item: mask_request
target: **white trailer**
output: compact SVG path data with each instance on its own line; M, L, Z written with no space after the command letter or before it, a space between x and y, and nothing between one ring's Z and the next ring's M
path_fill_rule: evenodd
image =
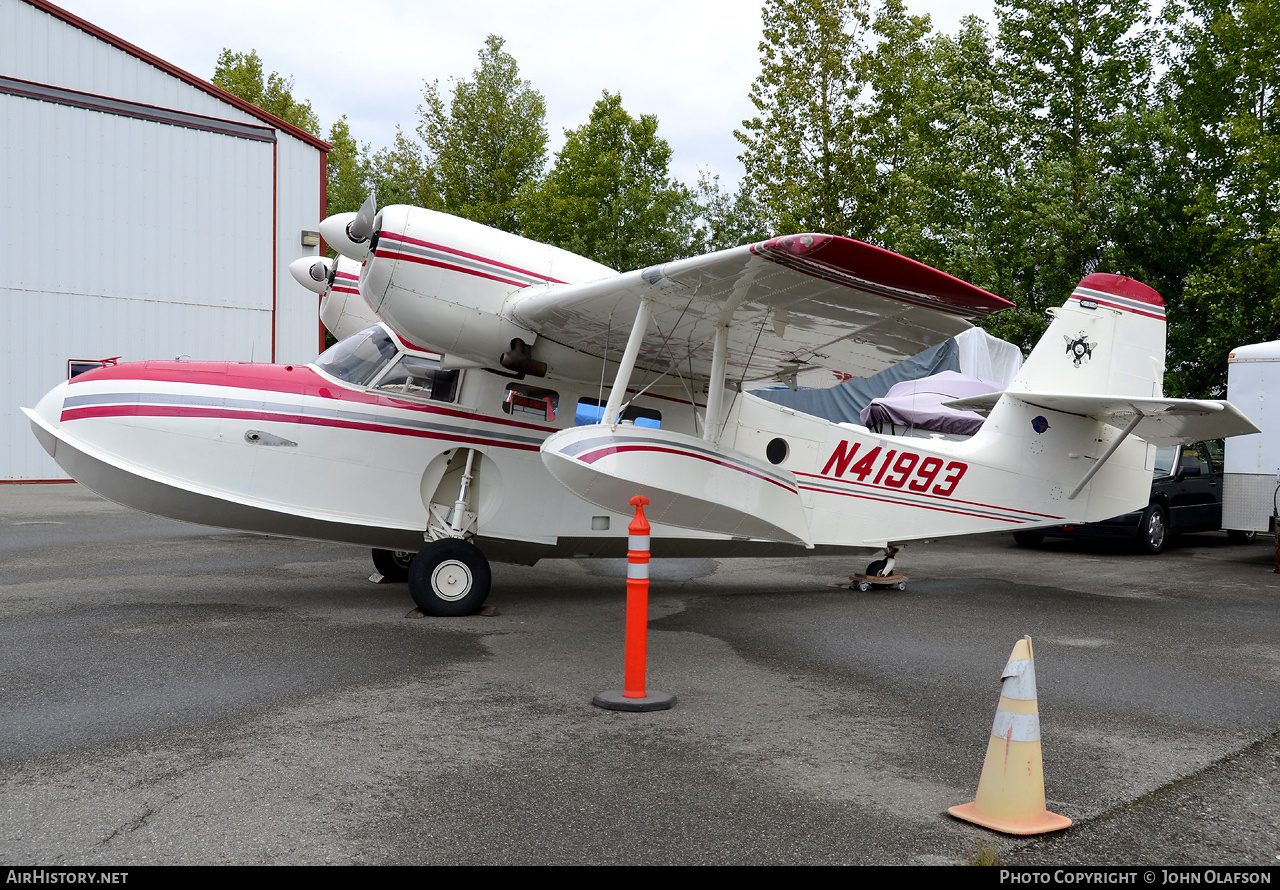
M1224 528L1259 532L1276 531L1277 500L1280 495L1280 404L1268 408L1268 391L1275 389L1280 400L1280 340L1238 347L1229 354L1227 399L1236 406L1260 428L1260 433L1226 439L1225 451L1222 524Z

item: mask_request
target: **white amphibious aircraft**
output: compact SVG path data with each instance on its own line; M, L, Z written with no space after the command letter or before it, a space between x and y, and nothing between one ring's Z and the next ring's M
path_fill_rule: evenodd
M371 546L380 572L408 579L413 600L431 615L468 614L481 606L490 587L489 558L530 564L544 557L622 556L631 496L648 496L654 555L780 555L838 548L879 549L913 540L1102 520L1148 504L1153 444L1255 432L1253 424L1226 402L1162 398L1166 314L1159 294L1128 277L1093 273L1072 293L1006 391L950 403L990 415L971 437L911 429L894 435L807 415L744 391L750 381L790 380L821 367L856 376L870 375L963 331L1008 302L920 263L866 244L830 235L793 235L623 274L561 250L427 209L367 204L359 213L329 217L320 231L342 257L296 261L294 276L324 296L322 319L341 341L309 365L152 361L99 368L58 385L27 413L38 439L70 475L110 499L150 512L203 524Z

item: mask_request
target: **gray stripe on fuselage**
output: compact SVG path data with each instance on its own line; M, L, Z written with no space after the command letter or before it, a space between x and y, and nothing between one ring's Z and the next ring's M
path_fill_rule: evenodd
M211 396L153 393L127 393L123 394L88 394L64 398L63 409L89 405L114 404L153 404L250 410L317 418L328 418L472 436L482 435L506 441L535 445L540 444L543 438L464 426L435 423L397 416L391 417L379 414L297 404L271 402L259 399L239 399Z

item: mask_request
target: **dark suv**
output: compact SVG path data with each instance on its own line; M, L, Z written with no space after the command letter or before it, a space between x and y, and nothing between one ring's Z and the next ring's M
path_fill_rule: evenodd
M1098 522L1013 533L1014 539L1021 546L1037 546L1048 536L1080 538L1109 538L1133 540L1143 552L1159 554L1165 547L1170 535L1184 532L1215 531L1221 528L1223 440L1212 440L1179 446L1165 446L1157 449L1150 503L1145 509ZM1246 543L1254 538L1253 532L1228 531L1229 539L1239 543Z

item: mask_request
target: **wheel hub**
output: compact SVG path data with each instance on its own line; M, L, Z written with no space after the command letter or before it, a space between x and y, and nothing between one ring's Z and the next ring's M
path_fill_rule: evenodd
M435 593L440 599L451 602L459 600L466 596L473 584L472 574L468 567L460 561L451 559L443 562L434 569L431 578L432 587Z

